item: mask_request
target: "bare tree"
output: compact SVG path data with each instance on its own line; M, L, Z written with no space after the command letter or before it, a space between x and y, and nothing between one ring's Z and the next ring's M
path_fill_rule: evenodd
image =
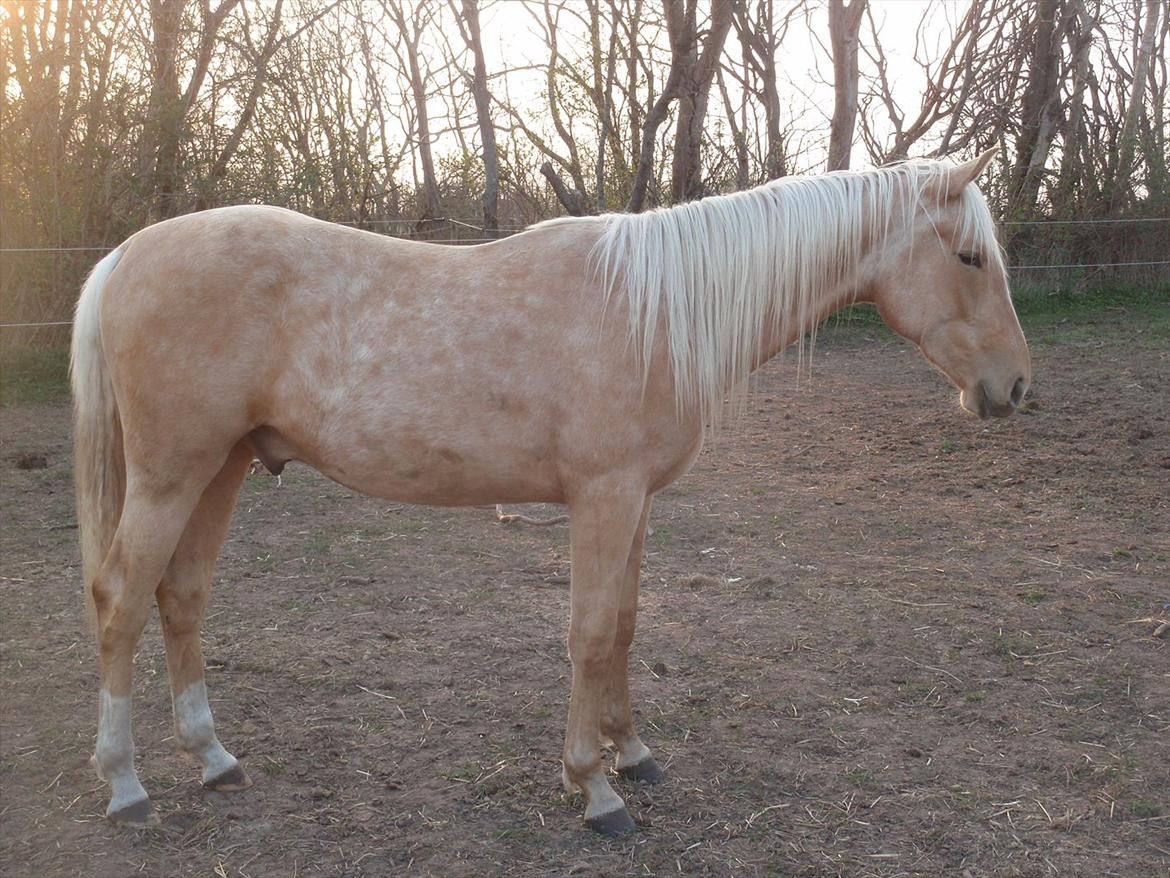
M871 7L866 10L872 37L861 46L877 70L860 115L861 134L873 159L879 162L906 158L919 143L935 135L938 139L932 153L939 155L964 147L968 141L991 142L1003 133L1005 125L1004 103L1011 100L1019 74L1011 66L1019 62L1012 35L1005 30L1014 17L1005 13L1014 0L972 0L937 56L927 49L925 34L929 21L929 7L917 25L914 58L922 72L923 80L918 109L909 115L897 103L888 74L888 63ZM879 132L869 103L880 101L893 134L888 140ZM940 135L937 126L946 125Z
M1052 140L1056 131L1060 100L1061 50L1062 36L1059 28L1060 0L1039 0L1030 6L1031 16L1029 23L1031 43L1028 59L1028 74L1020 104L1019 131L1016 142L1016 155L1009 184L1009 190L1019 214L1026 215L1034 211Z
M866 0L853 0L847 6L843 0L829 0L829 28L834 71L834 110L831 123L828 153L828 170L848 169L858 108L858 84L859 80L858 49L860 25L867 5Z
M1158 34L1158 24L1164 0L1146 0L1145 7L1144 25L1138 16L1141 12L1135 12L1134 34L1137 44L1130 89L1130 96L1121 128L1116 172L1113 176L1113 184L1109 205L1111 211L1116 210L1130 196L1130 182L1134 173L1133 163L1137 144L1139 120L1145 105L1149 69L1153 63L1154 49ZM1164 160L1164 157L1153 157L1155 161Z
M144 142L147 148L145 157L149 163L155 217L167 217L179 212L178 200L182 185L180 158L190 112L200 93L221 28L228 15L241 0L222 0L213 10L209 0L199 0L200 27L193 64L186 85L181 87L179 50L182 21L188 0L150 0L150 20L152 31L152 82L149 110L151 133Z
M499 167L494 126L491 115L491 95L488 88L487 77L479 20L478 0L462 0L462 19L456 12L456 18L462 36L474 59L473 75L470 79L469 86L474 96L481 139L485 177L483 205L484 231L493 235L498 228Z
M420 206L422 212L415 229L421 237L432 237L442 229L440 196L432 151L432 137L427 101L430 70L423 67L421 45L423 34L436 12L432 0L417 0L410 8L409 21L405 0L381 0L383 7L398 28L399 42L397 49L402 67L407 76L412 95L418 156L422 171Z
M264 38L258 47L253 40L251 23L248 17L247 6L242 7L244 19L243 38L247 52L252 60L254 71L250 87L235 123L226 141L219 150L207 175L200 188L195 209L204 209L209 206L213 194L225 176L229 162L235 155L245 134L251 126L260 96L267 82L269 65L280 44L281 19L284 0L276 0Z
M745 91L750 91L762 105L765 124L765 140L763 170L763 179L773 179L787 175L784 135L781 124L781 113L776 56L792 15L801 10L800 4L794 4L782 21L777 19L774 0L757 0L756 11L753 16L750 1L737 7L735 19L738 36L743 48L744 76L741 84Z
M674 100L679 102L672 167L671 194L676 203L703 195L701 171L701 139L710 89L736 6L735 0L714 0L706 40L700 48L696 0L666 0L665 11L671 50L671 65L662 91L647 114L641 133L641 146L636 174L627 210L635 212L643 208L653 166L656 135Z
M692 0L687 11L687 50L681 59L683 70L679 91L672 170L671 189L672 200L677 203L701 197L705 194L702 176L701 144L710 91L736 7L736 0L714 0L706 42L700 52L696 21L696 5Z

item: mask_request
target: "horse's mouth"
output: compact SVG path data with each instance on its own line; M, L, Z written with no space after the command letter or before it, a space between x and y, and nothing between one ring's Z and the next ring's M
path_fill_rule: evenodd
M1005 418L1011 415L1016 411L1018 402L1012 399L994 402L989 397L984 382L980 381L973 390L961 392L960 405L967 411L983 420L994 418ZM1013 387L1013 396L1017 395Z

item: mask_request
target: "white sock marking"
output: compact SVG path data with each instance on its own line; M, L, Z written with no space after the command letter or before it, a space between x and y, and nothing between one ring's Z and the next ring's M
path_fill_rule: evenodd
M99 724L95 752L95 762L100 776L111 784L111 798L106 814L111 814L129 805L147 798L147 793L139 781L134 764L134 748L132 736L132 699L128 696L113 697L104 688L100 693Z
M225 750L217 738L204 682L201 680L188 686L174 698L173 703L177 741L180 748L195 755L203 766L202 778L206 782L222 775L237 765L237 759Z

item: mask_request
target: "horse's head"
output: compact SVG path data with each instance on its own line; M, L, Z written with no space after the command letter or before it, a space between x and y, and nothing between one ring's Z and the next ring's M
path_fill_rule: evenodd
M869 295L889 326L918 345L924 355L960 389L961 407L982 418L1009 416L1019 405L1030 382L1030 356L1011 300L1006 273L988 207L973 182L992 158L993 150L977 158L957 166L941 165L928 174L925 187L915 192L904 232L891 231L876 258L878 263Z

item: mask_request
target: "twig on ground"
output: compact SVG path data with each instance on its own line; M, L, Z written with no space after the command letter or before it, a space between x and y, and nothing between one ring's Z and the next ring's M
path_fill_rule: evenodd
M496 504L495 508L496 518L499 523L520 523L538 526L547 526L567 522L569 518L568 514L563 514L547 519L537 519L526 516L522 514L511 514L505 513L502 504Z

